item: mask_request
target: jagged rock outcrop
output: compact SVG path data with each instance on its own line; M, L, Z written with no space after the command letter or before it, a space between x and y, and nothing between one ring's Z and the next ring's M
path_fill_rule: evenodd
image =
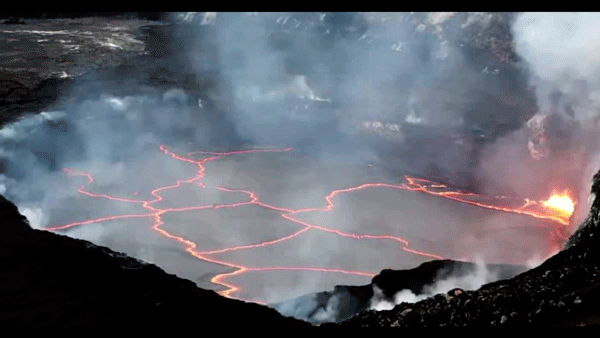
M317 324L328 322L341 322L369 309L373 305L373 301L385 301L391 304L395 302L394 297L397 293L404 290L418 296L426 295L429 288L438 281L461 278L474 274L479 267L474 263L449 260L437 260L424 263L415 268L400 270L387 269L382 271L372 279L371 284L359 286L335 286L333 291L321 292L269 305L282 313ZM526 266L509 265L490 265L485 266L487 276L494 276L494 280L500 280L512 278L518 274L527 270ZM374 292L377 287L378 295Z

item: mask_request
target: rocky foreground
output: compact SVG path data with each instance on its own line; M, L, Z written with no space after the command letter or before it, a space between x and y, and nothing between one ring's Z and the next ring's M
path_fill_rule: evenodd
M339 322L347 320L361 312L366 311L384 300L388 304L393 304L397 293L402 291L409 292L416 297L424 298L436 291L431 291L436 282L442 281L475 279L479 277L475 274L479 271L480 277L490 281L509 279L527 270L526 266L491 264L484 267L474 263L449 260L433 260L410 269L398 270L386 269L372 279L371 284L358 286L339 285L334 287L333 291L329 291L306 295L301 297L270 305L282 314L305 320L313 324L320 324L328 322Z
M414 304L403 303L388 311L367 311L337 325L348 326L409 326L413 327L440 326L462 326L533 325L537 326L548 325L595 325L599 323L596 303L600 298L599 267L592 259L579 258L580 251L566 251L549 260L539 267L512 279L489 284L476 291L467 291L455 289L446 294L441 294Z
M323 324L323 326L404 326L416 327L435 326L496 326L500 325L521 326L525 325L540 326L579 326L600 324L600 310L597 305L600 300L600 252L597 241L600 218L600 198L595 198L588 218L568 242L565 249L535 268L510 279L487 284L475 291L456 289L413 304L403 303L388 311L369 311L363 312L344 322L337 324ZM600 191L600 172L595 175L591 191L596 197Z
M156 266L95 245L89 242L30 228L24 216L20 215L15 205L0 196L0 326L13 326L32 325L36 326L139 325L176 325L196 323L203 325L229 325L233 320L240 326L307 326L311 324L282 316L274 310L260 305L220 297L216 292L200 289L192 282L166 273Z

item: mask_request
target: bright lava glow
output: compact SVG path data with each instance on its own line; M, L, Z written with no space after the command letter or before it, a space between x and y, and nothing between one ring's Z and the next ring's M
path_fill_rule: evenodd
M406 182L397 185L381 183L367 183L354 187L335 190L325 196L325 206L321 208L295 209L275 206L262 202L256 193L248 190L236 190L223 187L215 188L226 193L244 194L248 196L248 201L230 204L202 204L193 206L176 208L158 208L153 205L163 200L162 192L179 188L186 184L192 184L200 188L208 189L203 182L198 182L205 177L205 164L225 156L269 152L291 152L293 148L277 149L259 149L228 152L194 152L183 156L175 154L162 145L159 150L174 159L196 165L198 170L196 175L186 180L179 180L174 184L156 188L149 193L155 198L148 200L124 198L89 192L85 188L94 182L92 174L68 169L63 170L70 176L82 176L87 178L87 184L79 188L77 192L92 198L101 198L119 202L139 204L149 212L140 214L117 215L87 220L46 228L49 231L63 230L77 226L129 218L154 218L152 229L161 235L184 245L185 251L197 259L233 268L233 272L218 274L210 281L225 288L220 294L230 298L237 298L230 294L241 291L241 287L222 281L229 277L250 272L281 271L309 271L321 273L337 273L373 277L377 271L353 271L334 268L291 266L267 267L253 267L214 258L214 256L226 252L255 249L281 243L311 231L321 231L356 240L386 240L400 243L400 249L408 253L430 259L444 259L442 256L409 248L409 242L399 237L385 234L363 234L349 233L299 220L295 216L302 213L330 211L335 208L334 199L341 195L365 189L398 189L420 192L483 208L504 212L521 214L562 224L559 229L551 228L550 236L557 246L566 239L565 228L574 210L574 204L566 192L561 195L553 195L549 200L536 202L526 199L518 204L522 206L510 205L512 199L502 196L488 197L471 193L453 191L443 184L413 177L405 176ZM162 216L168 213L210 209L235 208L244 205L253 205L279 213L282 218L297 225L298 229L283 237L273 240L207 251L198 251L195 243L183 237L172 234L161 228L164 223ZM209 156L198 160L191 158L198 155ZM246 300L262 304L265 303L255 300ZM135 191L130 196L136 196L140 193Z
M548 208L554 210L558 214L564 218L568 219L573 214L575 207L575 202L571 198L568 191L566 189L562 194L558 194L554 193L549 199L543 202L543 205Z

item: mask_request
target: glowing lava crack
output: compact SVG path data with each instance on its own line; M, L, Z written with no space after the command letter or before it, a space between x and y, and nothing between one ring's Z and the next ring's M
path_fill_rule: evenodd
M346 189L334 190L325 197L326 204L325 208L293 209L275 206L262 202L253 191L215 187L219 190L228 193L242 193L248 195L249 200L245 202L215 205L211 204L177 208L159 208L152 206L163 200L161 192L176 189L185 184L194 184L201 188L206 188L203 182L197 182L205 177L205 164L225 156L270 152L290 152L293 148L279 149L259 149L228 152L193 152L184 157L171 152L164 146L159 146L162 152L174 159L194 164L198 167L197 175L186 180L179 180L175 184L154 189L150 192L154 199L144 200L117 197L89 192L83 188L94 182L92 174L68 169L63 170L70 176L76 175L87 177L88 183L78 189L78 192L89 197L107 199L118 202L140 204L149 213L118 215L70 223L44 229L50 231L63 230L77 226L129 218L140 218L149 217L154 219L153 229L161 235L185 245L187 252L198 259L232 268L233 272L218 274L211 279L212 283L226 287L220 294L227 297L234 298L231 294L240 290L239 286L226 283L222 280L232 276L250 272L281 271L306 271L347 274L371 277L376 273L317 267L295 267L291 266L269 267L251 267L217 259L212 256L222 253L241 250L248 250L273 245L287 241L311 230L321 231L358 240L388 240L400 243L402 250L412 254L435 259L444 259L441 256L407 248L410 244L404 239L390 235L381 235L348 233L302 221L294 217L301 213L332 211L334 207L333 199L339 195L369 188L385 188L409 190L421 192L484 208L505 212L516 213L549 220L562 225L560 229L552 229L552 237L565 240L565 229L574 210L574 203L566 192L561 195L556 194L546 201L539 202L527 200L521 207L513 208L505 204L508 198L500 196L496 197L493 204L481 202L483 196L475 194L450 191L445 185L405 175L406 183L396 185L380 183L368 183ZM186 238L174 235L161 228L164 223L162 216L167 213L209 209L232 208L251 204L280 213L281 217L301 227L291 234L274 240L207 251L196 250L196 244ZM191 159L196 155L205 155L209 156L198 160Z

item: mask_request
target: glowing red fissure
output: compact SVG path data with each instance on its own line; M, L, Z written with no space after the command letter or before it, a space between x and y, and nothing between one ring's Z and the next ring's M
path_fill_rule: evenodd
M258 196L253 191L216 187L221 191L231 193L242 193L248 195L249 201L239 203L214 205L214 204L175 208L157 208L152 205L163 200L161 192L178 188L184 184L194 184L201 188L206 188L204 183L198 181L205 177L205 164L225 156L270 152L290 152L293 148L277 149L260 149L226 152L193 152L184 157L170 151L162 144L159 149L165 154L174 159L194 164L198 167L197 174L186 180L178 180L175 184L154 189L150 193L155 199L147 200L121 198L103 194L95 194L83 189L94 182L92 174L68 169L63 170L70 176L79 175L87 178L88 183L79 188L78 192L89 197L108 199L112 201L139 204L150 212L143 214L118 215L93 219L46 228L49 231L65 230L77 226L123 219L152 217L154 221L152 228L161 235L185 245L185 251L200 260L229 267L235 271L216 275L210 281L225 288L220 294L226 297L265 304L261 301L240 299L230 294L240 291L241 287L222 281L229 277L249 272L284 271L305 271L349 274L359 276L374 277L375 273L330 268L285 266L281 267L250 267L211 257L220 253L264 247L281 243L296 237L310 230L316 230L358 240L366 239L395 241L401 244L404 251L422 257L436 259L445 259L441 256L408 248L409 242L397 236L348 233L299 220L293 216L303 213L331 211L334 207L333 198L339 195L369 188L387 188L417 191L488 209L522 214L566 224L564 219L558 218L547 212L534 210L533 206L538 207L541 203L526 200L525 204L518 208L513 208L482 203L468 199L482 196L476 194L451 191L444 191L448 186L418 178L405 176L406 182L398 185L379 183L368 183L345 189L334 190L325 197L326 204L325 208L290 209L261 202ZM208 251L197 251L195 243L183 237L172 234L161 228L164 223L162 217L165 213L209 209L232 208L252 204L281 213L281 217L300 226L300 229L289 235L273 240L252 244L230 247ZM192 155L213 155L199 160L191 159ZM559 231L554 230L551 235L556 238L564 238ZM499 195L497 199L507 199Z

